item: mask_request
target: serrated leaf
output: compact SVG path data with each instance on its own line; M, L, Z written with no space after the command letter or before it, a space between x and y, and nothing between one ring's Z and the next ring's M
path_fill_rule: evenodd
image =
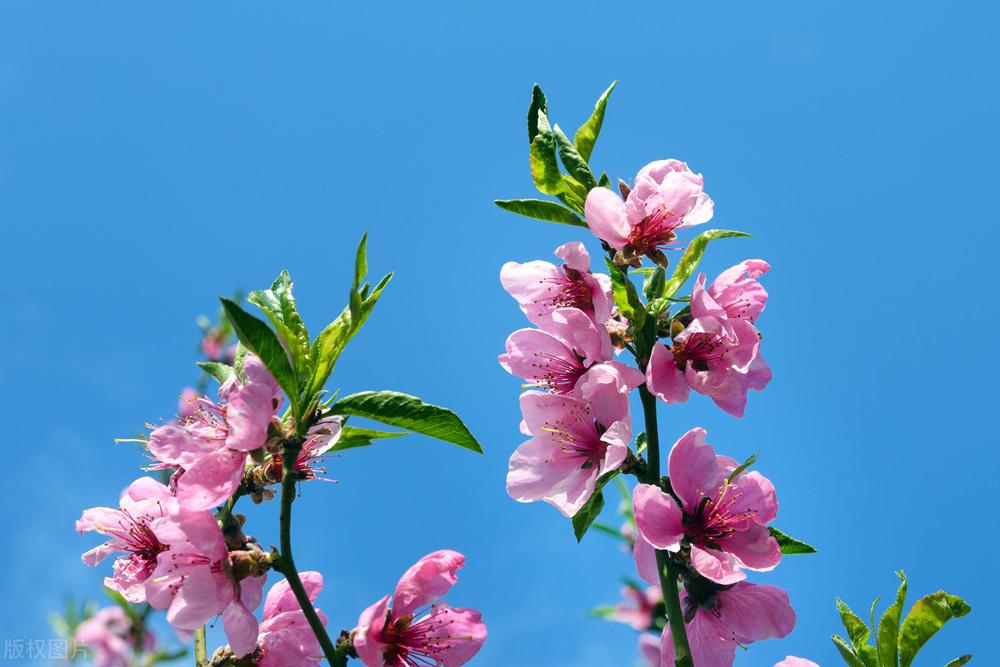
M837 635L833 635L831 638L834 644L838 650L841 656L850 667L866 667L862 661L853 651L850 645L841 637Z
M530 218L551 222L582 227L587 227L586 223L572 211L556 203L537 199L517 199L513 200L494 200L497 206L507 211Z
M870 628L850 609L848 605L838 598L836 601L837 610L856 654L867 664L868 661L864 659L864 652L865 648L872 648L867 643L871 633ZM876 665L868 667L879 667Z
M628 319L630 324L637 330L642 328L646 318L645 307L640 298L633 283L611 260L606 258L605 260L612 282L612 290L615 303L623 315Z
M532 99L529 107L527 120L529 145L531 144L538 133L538 116L540 111L543 114L547 114L547 102L544 94L538 84L534 84L532 92Z
M702 258L709 241L726 238L750 237L747 233L737 231L712 229L702 233L692 239L679 260L672 276L666 283L662 295L664 297L672 297L695 271Z
M901 625L898 641L900 667L909 667L916 655L926 642L943 627L948 620L966 615L971 611L971 607L960 597L948 594L942 590L922 598L915 603Z
M901 581L898 588L895 600L884 612L879 622L876 643L879 659L882 665L894 667L898 664L898 646L897 646L901 615L905 601L907 590L907 582L903 570L896 572Z
M589 163L594 146L602 128L608 99L618 82L614 80L596 102L593 112L586 122L575 132L573 141L580 156Z
M425 403L417 397L393 391L366 391L344 397L330 406L330 413L368 418L382 423L426 435L482 454L482 448L459 417L452 411L442 407Z
M619 470L613 470L603 475L596 480L594 491L590 497L571 519L577 541L580 542L604 507L603 489L609 481L618 475Z
M221 384L225 383L234 373L233 368L227 364L221 362L207 361L200 361L195 364Z
M293 284L288 271L282 271L272 284L270 289L253 291L248 295L247 300L260 308L268 318L289 351L298 377L302 378L306 376L309 366L310 337L308 331L297 310L293 292Z
M587 191L597 186L597 181L584 158L579 154L573 142L563 133L557 123L553 130L558 150L559 157L567 172Z
M817 549L806 543L791 537L779 530L773 527L769 527L769 532L777 541L781 549L782 555L796 555L816 553Z
M759 452L755 452L740 465L731 472L727 478L727 482L731 482L740 474L746 470L756 462L759 456Z
M290 363L285 349L273 331L261 320L245 311L236 303L224 297L220 300L239 340L249 351L257 355L289 398L295 414L298 409L298 387L294 371Z
M344 425L336 442L328 451L340 451L360 447L373 445L375 440L384 439L390 439L406 435L406 432L389 432Z

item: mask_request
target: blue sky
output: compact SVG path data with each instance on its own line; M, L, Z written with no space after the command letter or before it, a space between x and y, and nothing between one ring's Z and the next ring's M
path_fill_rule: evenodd
M103 573L82 566L78 555L95 542L71 531L81 508L112 503L142 460L132 448L111 442L172 413L180 388L192 381L197 314L215 312L217 295L266 286L282 267L291 270L306 322L316 332L344 306L355 240L368 229L372 272L398 272L369 323L339 363L331 385L346 391L392 387L455 408L487 449L484 457L415 436L348 453L330 468L339 485L309 485L297 510L297 562L327 577L320 603L336 629L349 626L420 555L445 546L465 552L469 561L449 601L483 609L491 637L475 664L556 667L632 664L636 638L628 628L585 618L587 608L612 601L631 562L608 540L593 534L578 546L566 521L548 506L514 504L503 490L507 458L518 442L517 382L495 364L505 336L524 322L496 278L504 261L548 258L553 247L587 232L513 217L493 207L491 199L532 195L523 118L533 81L544 85L555 121L574 129L610 80L620 79L593 159L598 168L627 179L653 158L679 157L704 174L717 211L712 225L750 231L754 239L717 241L702 266L710 275L748 256L770 260L770 305L760 322L775 380L738 421L700 398L661 412L661 430L669 441L693 425L705 426L718 449L739 458L761 449L758 468L776 482L781 503L777 526L818 546L816 556L788 558L775 572L755 579L788 587L800 621L788 640L758 644L736 664L767 665L789 653L839 665L828 636L840 627L832 604L838 594L859 610L895 591L894 569L906 568L914 594L943 589L966 597L975 610L933 639L917 664L937 666L966 651L981 665L1000 663L1000 652L983 633L1000 622L990 564L995 563L997 474L995 225L998 10L990 3L881 2L635 3L620 7L581 3L298 3L294 9L255 3L10 2L0 5L0 215L4 280L0 288L0 396L6 408L5 576L0 579L0 627L5 638L50 636L45 615L67 594L96 597ZM250 533L276 543L276 506L253 507Z

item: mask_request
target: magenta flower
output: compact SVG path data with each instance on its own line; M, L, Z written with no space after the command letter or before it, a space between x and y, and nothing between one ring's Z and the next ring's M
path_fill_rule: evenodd
M668 462L670 485L683 507L657 486L639 483L633 491L633 500L636 521L642 539L637 541L634 552L640 575L651 583L659 582L652 549L678 552L683 543L689 544L691 565L703 577L726 586L745 579L744 568L759 571L772 570L781 560L780 546L765 526L776 517L778 504L773 484L760 473L743 471L730 481L729 476L739 466L733 459L716 455L711 445L705 442L705 430L696 427L683 435L672 448Z
M572 242L558 247L554 254L566 262L560 267L548 262L538 260L525 263L508 262L501 269L500 278L503 286L517 301L530 322L538 326L542 325L556 308L578 308L594 319L598 325L602 325L610 318L613 305L610 278L604 274L594 274L590 272L590 257L582 243Z
M644 590L631 586L624 586L621 590L623 601L616 606L609 618L616 621L628 624L637 631L644 631L651 627L655 612L658 605L662 604L663 598L659 585L651 585Z
M819 667L818 664L810 660L788 655L786 658L778 663L776 663L774 667Z
M149 477L143 477L131 483L121 497L119 509L96 507L84 510L75 527L81 534L92 531L108 536L108 540L83 554L82 561L90 566L95 566L114 553L123 554L116 558L113 568L114 576L105 579L105 586L119 592L129 601L137 603L145 600L144 583L154 571L158 555L167 549L154 532L151 526L157 520L178 509L177 502L167 487Z
M126 612L119 606L101 608L94 615L77 626L73 638L76 644L90 649L95 667L128 667L132 664L135 641L135 630ZM146 628L143 635L142 646L144 652L150 652L156 649L156 638L151 629Z
M254 663L258 667L315 667L323 657L322 650L286 579L271 587L264 601L263 619L259 627ZM318 572L306 571L299 574L310 601L314 602L323 587L322 575ZM317 613L324 626L328 623L326 617L318 608Z
M685 591L681 600L687 622L686 629L694 664L700 667L732 667L737 646L746 645L757 641L788 636L795 624L796 617L785 591L777 587L740 582L731 588L710 593L705 599L696 600ZM673 667L675 654L668 625L661 638L661 667Z
M242 480L249 452L264 446L271 421L281 404L282 396L277 384L255 355L247 355L242 378L232 377L219 388L220 404L203 397L195 400L193 408L188 414L157 428L149 435L148 448L159 464L154 467L171 467L181 469L182 473L176 477L176 495L182 506L192 510L209 509L218 506L234 493Z
M479 612L471 609L453 608L438 600L457 582L456 572L464 563L464 555L443 549L423 557L402 576L398 583L390 605L390 596L386 596L362 612L354 636L354 648L366 667L416 667L420 666L459 667L476 655L486 640L487 631Z
M235 656L240 657L255 650L259 624L252 611L259 606L266 576L248 577L238 581L234 579L223 534L211 512L182 510L153 521L150 528L164 548L158 556L155 569L145 582L146 600L154 609L167 609L167 621L178 630L194 630L218 614L222 615L223 627Z
M521 428L533 438L519 446L510 459L506 485L509 495L520 503L542 500L554 506L567 516L573 516L592 495L598 477L621 466L627 454L632 432L628 401L629 391L635 386L614 367L608 364L600 364L591 368L578 383L574 396L529 392L523 393L519 399L524 421Z
M687 401L691 389L711 397L721 409L737 417L743 416L749 389L761 390L770 382L771 372L759 352L760 336L748 319L730 317L705 289L705 275L700 274L692 292L690 307L693 319L680 333L674 336L670 347L660 344L655 344L646 369L646 383L650 391L668 403L678 403Z
M592 188L588 194L585 204L585 215L588 226L597 237L619 251L616 261L637 265L645 255L657 264L665 265L666 260L660 248L674 241L678 230L707 222L713 215L713 202L703 190L703 177L690 171L685 163L672 159L651 162L640 170L625 201L608 188Z
M744 319L754 323L765 307L768 295L765 289L757 279L771 268L767 262L759 259L748 259L722 272L708 289L708 294L725 312L729 319Z
M555 393L568 394L573 392L580 377L594 364L610 361L613 351L610 337L603 326L599 326L584 312L576 308L558 308L550 312L550 318L542 322L539 329L524 328L514 332L506 340L506 352L498 357L501 366L510 373L526 380L526 386L549 390Z

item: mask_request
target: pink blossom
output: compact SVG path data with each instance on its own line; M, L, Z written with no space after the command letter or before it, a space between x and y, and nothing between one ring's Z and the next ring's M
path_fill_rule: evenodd
M819 667L818 664L810 660L788 655L786 658L778 663L776 663L774 667Z
M628 585L620 590L624 601L618 604L609 618L629 625L639 632L649 629L653 623L654 613L658 605L663 604L663 597L659 585L651 585L644 590Z
M750 644L757 641L788 636L796 623L796 615L790 605L787 593L778 587L740 582L731 588L707 594L704 599L696 600L686 592L682 596L682 605L685 609L686 629L694 665L701 667L732 667L737 646ZM675 654L668 624L661 638L661 667L673 667Z
M760 336L748 319L730 317L705 289L705 275L700 274L693 289L690 306L693 319L673 340L670 347L660 344L655 344L646 369L646 383L650 391L668 403L686 402L691 389L711 397L721 409L739 418L744 415L748 389L761 390L770 382L771 372L759 352Z
M514 332L506 341L506 352L498 357L501 366L511 374L524 378L529 386L569 395L575 390L577 382L587 369L595 364L611 361L613 353L610 337L603 326L599 326L582 311L576 308L559 308L552 311L549 319L542 322L539 329L524 328Z
M722 272L708 289L708 294L725 312L729 319L744 319L754 323L765 307L768 293L757 279L771 268L767 262L759 259L748 259Z
M185 387L182 391L181 395L178 401L177 413L178 417L182 418L187 417L194 413L198 406L198 394L193 388Z
M131 483L121 497L119 509L96 507L84 510L75 527L81 534L92 531L108 536L108 540L83 554L82 559L88 566L95 566L114 553L123 554L116 558L113 569L115 575L105 579L105 586L119 592L130 602L141 602L145 600L144 582L149 578L156 566L157 556L167 549L151 528L155 521L177 510L177 502L167 487L149 477L143 477Z
M94 615L77 626L73 638L76 644L90 649L95 667L131 667L136 637L132 623L125 611L119 606L101 608ZM144 628L142 647L144 652L150 652L156 649L156 637L149 628Z
M590 272L590 256L580 242L571 242L558 247L554 254L566 262L561 266L538 260L525 263L508 262L501 269L500 278L503 286L517 301L530 322L541 327L555 309L569 307L581 309L600 326L610 318L613 304L610 278L604 274Z
M211 512L180 509L177 513L154 520L150 526L160 543L166 547L158 556L155 569L145 582L146 599L154 609L167 609L167 621L178 630L194 630L221 613L224 630L234 653L238 658L254 650L258 632L258 623L252 611L260 604L265 576L248 577L238 581L234 580L228 550L222 532Z
M194 510L213 508L223 502L235 492L243 478L248 453L265 445L269 424L280 407L282 396L277 384L257 357L248 354L241 379L234 376L219 388L220 404L203 397L196 400L190 413L155 429L149 436L148 449L159 463L156 467L176 467L183 471L176 478L176 496L183 507Z
M732 584L745 578L744 568L759 571L772 570L781 560L780 546L765 526L776 517L778 504L773 484L760 473L743 471L730 481L729 476L739 466L733 459L716 455L711 445L705 442L705 430L696 427L683 435L672 448L668 462L670 485L683 507L657 486L639 483L633 491L633 500L637 525L643 539L637 541L634 553L641 575L651 583L658 582L652 549L678 552L683 542L689 544L692 567L704 577L719 584Z
M521 394L520 404L524 420L522 427L532 438L518 447L510 459L507 480L507 489L510 496L521 503L542 500L554 506L567 516L573 516L590 497L600 476L621 466L627 454L632 432L628 395L632 387L616 368L607 364L601 364L591 368L579 382L574 396L529 392Z
M386 596L362 612L354 637L354 647L366 667L415 667L419 665L459 667L476 655L486 640L487 632L479 612L471 609L453 608L438 600L457 582L456 572L464 563L464 556L454 551L442 550L423 557L400 578L390 605L390 596Z
M624 201L608 188L592 188L585 201L585 215L588 226L597 237L620 251L615 261L637 264L644 255L659 264L665 264L665 259L660 248L674 241L677 230L704 223L711 219L713 212L713 202L703 190L703 176L692 173L685 163L671 159L652 162L641 169L636 177L634 185Z
M255 664L259 667L315 667L323 657L322 649L287 581L283 580L271 587L264 601L263 619L259 626ZM298 573L311 602L315 601L323 586L322 576L319 572L308 571ZM325 615L317 609L317 613L324 626L328 623Z
M660 636L647 633L643 633L639 636L638 645L639 653L645 665L649 667L660 667L661 659L660 640ZM673 665L668 666L673 667Z

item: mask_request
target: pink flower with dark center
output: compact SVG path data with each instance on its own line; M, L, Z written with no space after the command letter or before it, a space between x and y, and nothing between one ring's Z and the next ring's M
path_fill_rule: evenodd
M624 201L608 188L592 188L588 194L585 204L585 215L588 226L597 237L619 251L615 259L616 263L638 266L645 255L657 264L666 265L666 259L660 248L672 244L678 230L707 222L713 215L713 202L703 190L703 176L692 173L685 163L670 159L653 162L642 168L637 175L634 184Z
M679 439L670 452L668 466L670 485L682 505L655 485L638 484L633 493L634 512L641 539L636 542L634 554L640 575L651 583L659 582L653 549L679 552L683 543L690 545L691 566L705 578L722 585L733 584L746 578L744 568L759 571L772 570L781 560L780 546L766 527L776 516L778 504L773 484L760 473L744 471L729 479L739 465L731 458L716 455L711 445L705 442L705 430L695 427Z
M748 259L728 269L720 274L708 289L708 294L726 313L729 319L744 319L754 323L765 307L768 293L757 279L772 268L767 262L759 259Z
M748 389L761 390L770 382L771 372L759 352L760 336L748 319L729 317L727 313L705 290L705 275L700 274L692 292L690 307L693 320L673 338L671 346L655 344L647 365L646 382L650 391L666 402L686 402L691 389L711 397L718 406L728 413L738 417L744 414Z
M604 274L590 272L590 256L580 242L571 242L557 248L554 254L566 262L560 267L545 261L533 261L525 263L508 262L501 269L500 278L503 286L517 301L530 322L541 327L556 308L577 308L585 313L601 326L611 317L612 302L610 278Z
M73 638L76 644L90 649L95 667L128 667L132 665L136 636L132 623L125 611L119 606L101 608L90 618L80 623L75 630ZM156 638L151 629L145 628L142 640L142 650L148 653L156 649Z
M144 582L147 602L155 609L167 609L167 622L179 630L193 630L203 625L215 616L221 614L225 633L235 656L240 657L255 650L259 624L252 611L259 606L266 576L249 576L237 582L234 576L223 534L211 512L182 510L154 521L149 526L165 549L159 553L154 571Z
M632 432L627 395L632 388L616 368L608 364L600 364L591 368L581 379L573 396L530 392L523 393L519 399L524 420L521 428L533 438L519 446L510 459L506 485L509 495L518 502L546 501L567 516L573 516L592 495L598 478L605 473L620 467L627 455Z
M287 581L283 580L271 587L264 601L263 619L259 627L254 663L259 667L315 667L323 658L322 649ZM319 572L308 571L298 573L311 603L315 601L323 586L322 576ZM317 608L316 613L325 627L328 618Z
M501 366L510 373L526 380L525 386L548 390L554 393L572 394L580 377L594 364L609 362L614 354L610 337L605 329L599 326L584 312L575 308L559 308L552 311L548 320L542 322L539 329L524 328L514 332L506 341L506 352L498 357Z
M651 585L644 590L628 585L620 589L624 601L618 604L609 618L616 621L628 624L637 631L644 631L650 629L653 624L654 614L658 606L663 604L663 597L659 585Z
M795 626L796 617L786 592L777 587L740 582L731 588L710 593L698 601L687 592L682 594L682 606L685 610L687 635L694 664L698 667L731 667L735 658L736 648L761 640L786 637ZM673 667L675 655L669 625L663 632L661 639L661 667Z
M366 667L419 667L433 665L439 667L459 667L476 655L486 640L487 631L479 612L471 609L453 608L438 600L457 582L456 572L464 563L464 556L454 551L443 550L432 553L422 558L400 578L390 605L390 596L386 596L362 612L354 636L354 647Z
M242 480L249 452L264 446L271 421L281 405L282 396L277 384L255 355L247 355L242 378L232 377L219 388L220 404L203 397L192 400L191 412L152 430L147 445L157 462L152 468L179 468L182 472L176 478L176 495L182 506L191 510L208 509L218 506L234 493Z
M83 554L83 560L87 565L95 566L110 555L116 553L123 554L116 558L114 565L114 576L105 579L105 586L119 592L129 601L138 603L145 600L144 582L149 578L156 566L157 556L168 548L158 538L151 526L155 521L177 510L178 504L168 488L149 477L143 477L131 483L121 497L119 509L96 507L85 510L74 526L81 533L92 531L107 535L110 539Z

